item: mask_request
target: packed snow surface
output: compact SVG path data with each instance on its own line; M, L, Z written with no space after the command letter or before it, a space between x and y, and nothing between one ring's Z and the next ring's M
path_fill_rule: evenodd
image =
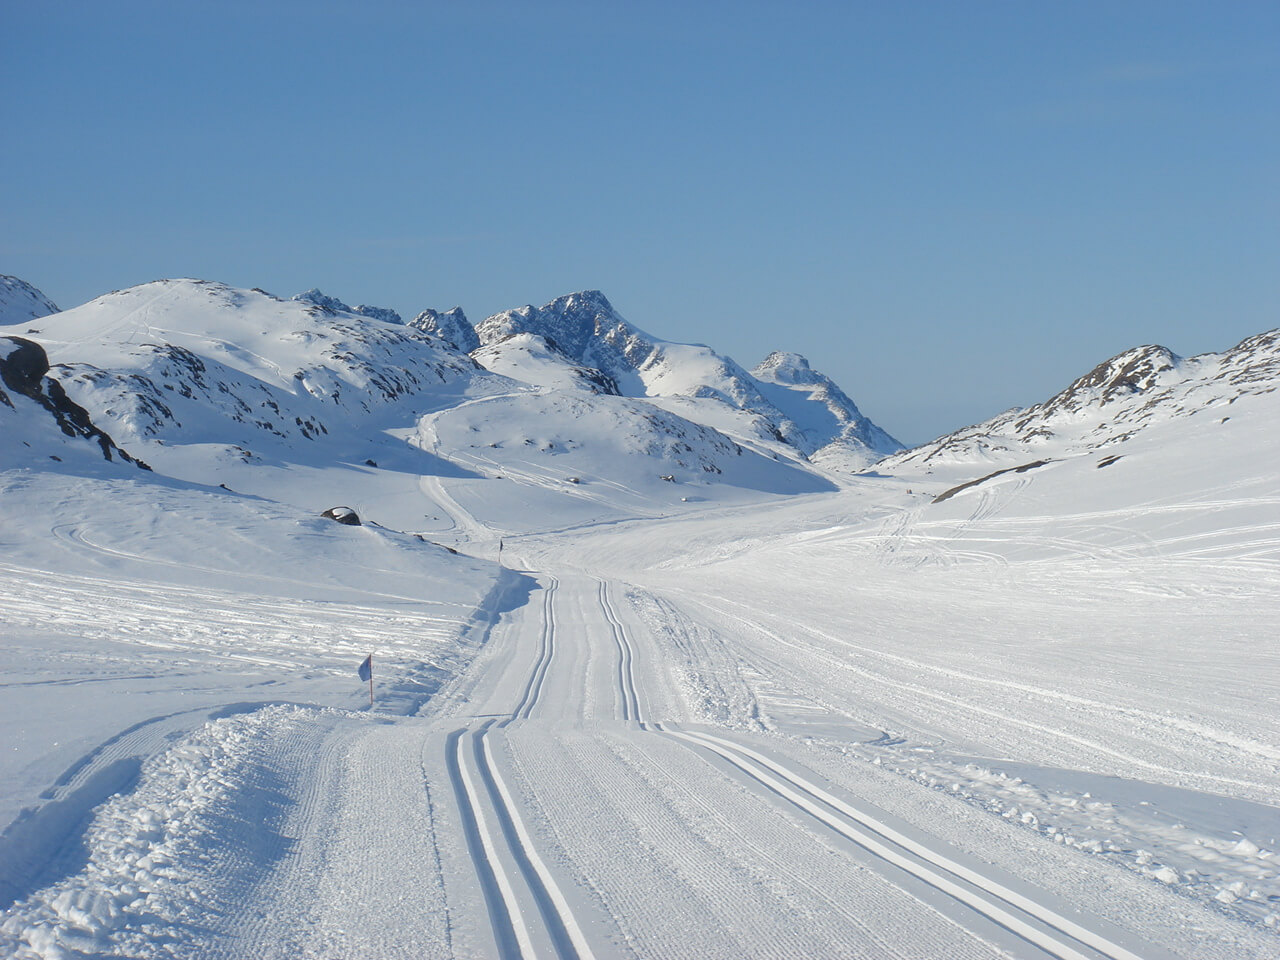
M511 331L480 346L481 368L437 331L268 295L177 280L0 332L39 339L94 421L157 461L152 473L103 456L89 438L64 435L28 397L2 410L0 655L4 661L0 765L0 955L21 958L515 957L1266 958L1280 954L1280 662L1273 625L1280 621L1280 441L1263 337L1239 355L1179 362L1147 351L1005 436L1005 446L1052 421L1057 439L1031 458L969 435L856 475L830 473L740 430L742 408L723 403L721 430L696 396L645 397L593 387L580 357L547 332ZM226 398L258 391L327 432L264 429ZM1146 415L1087 443L1099 408L1140 394ZM827 389L790 355L773 358L773 386ZM320 516L342 505L366 521L355 527ZM134 398L175 395L168 416ZM372 654L372 686L356 673ZM204 367L172 359L180 346Z

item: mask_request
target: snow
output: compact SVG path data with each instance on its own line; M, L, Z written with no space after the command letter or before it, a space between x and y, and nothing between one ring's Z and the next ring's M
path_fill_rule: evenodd
M1280 676L1272 625L1280 621L1280 507L1272 337L1253 338L1232 352L1163 364L1161 351L1134 350L1055 399L851 475L823 471L753 424L751 411L708 395L619 396L593 387L588 366L543 332L488 339L473 361L437 333L196 281L171 281L119 293L29 326L92 419L157 467L151 473L111 460L23 395L0 407L0 531L2 700L0 734L0 954L16 957L723 957L730 956L1271 958L1280 950ZM328 430L270 432L217 406L262 396ZM794 356L779 357L770 376L815 420L839 415L804 395L824 380ZM169 416L139 417L139 375L174 397ZM705 348L691 347L662 377L706 381ZM336 504L356 511L361 527L322 518ZM373 654L375 703L356 668ZM204 367L172 360L184 348Z
M10 325L23 323L58 312L59 308L35 287L16 277L0 274L0 325Z

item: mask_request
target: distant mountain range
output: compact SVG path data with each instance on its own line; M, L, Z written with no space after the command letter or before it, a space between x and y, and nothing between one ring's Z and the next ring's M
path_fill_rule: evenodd
M1107 361L1041 404L1009 411L908 451L863 415L848 394L796 353L774 352L750 372L707 346L664 341L627 322L600 291L585 291L499 313L473 326L461 309L423 311L406 323L395 311L363 305L354 307L314 289L290 299L200 280L163 280L111 293L64 313L33 287L14 277L0 277L0 330L9 356L28 355L17 341L35 343L49 358L42 396L62 391L87 425L130 454L184 479L215 475L229 464L376 461L358 453L404 443L473 476L519 475L539 484L581 483L586 475L637 490L656 481L717 483L773 493L827 489L858 471L908 475L942 466L975 474L1114 448L1152 424L1196 415L1229 417L1237 397L1274 390L1280 379L1280 330L1258 335L1223 353L1183 359L1156 345L1136 348ZM20 411L9 394L0 417L47 417L47 404ZM22 434L29 455L59 456L30 437Z

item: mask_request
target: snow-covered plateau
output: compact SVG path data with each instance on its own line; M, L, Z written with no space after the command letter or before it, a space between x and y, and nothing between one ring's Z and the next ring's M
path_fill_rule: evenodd
M61 312L28 283L0 277L0 660L0 955L17 958L841 957L1239 960L1280 956L1280 380L1280 330L1200 358L1143 346L1104 363L1052 398L906 452L805 358L780 350L750 371L708 347L667 342L634 327L592 290L471 323L460 310L424 310L413 320L311 290L292 299L195 280L159 280Z

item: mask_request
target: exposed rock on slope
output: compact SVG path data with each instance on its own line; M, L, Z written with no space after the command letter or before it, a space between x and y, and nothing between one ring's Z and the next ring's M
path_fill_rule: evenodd
M732 360L702 345L673 343L651 336L622 318L600 291L586 291L557 298L540 308L526 306L489 317L475 329L487 352L476 356L486 366L516 377L520 374L500 367L504 346L521 334L542 337L575 363L598 371L625 396L707 401L741 412L735 421L711 407L683 401L677 406L682 416L735 432L744 439L781 442L805 457L833 444L842 452L839 466L863 466L902 446L860 414L853 402L828 379L808 369L807 362L794 354L776 354L762 366L764 377L753 376Z
M475 330L460 307L455 307L442 313L431 309L424 310L408 324L430 335L438 337L451 344L460 351L469 353L475 350L480 344Z
M1241 396L1275 391L1280 375L1280 329L1248 338L1230 350L1183 359L1161 346L1141 346L1124 352L1098 366L1052 398L1030 407L1016 409L885 460L885 470L932 463L1018 463L1046 457L1070 456L1121 443L1152 424L1213 411L1212 416L1229 416L1227 408Z
M69 399L58 381L47 377L50 368L45 350L38 343L18 337L0 337L0 381L14 396L0 388L0 406L7 408L11 415L29 420L42 419L47 415L65 437L82 438L96 442L104 458L109 461L116 458L149 470L146 464L136 460L118 447L109 435L94 425L87 411ZM31 401L34 406L27 409L20 408L21 398ZM21 425L28 428L34 425L29 422ZM22 440L29 448L30 440Z
M404 323L401 317L396 311L387 308L364 305L349 306L337 298L324 295L317 287L291 298L295 301L310 303L319 307L331 314L348 313L396 324Z

